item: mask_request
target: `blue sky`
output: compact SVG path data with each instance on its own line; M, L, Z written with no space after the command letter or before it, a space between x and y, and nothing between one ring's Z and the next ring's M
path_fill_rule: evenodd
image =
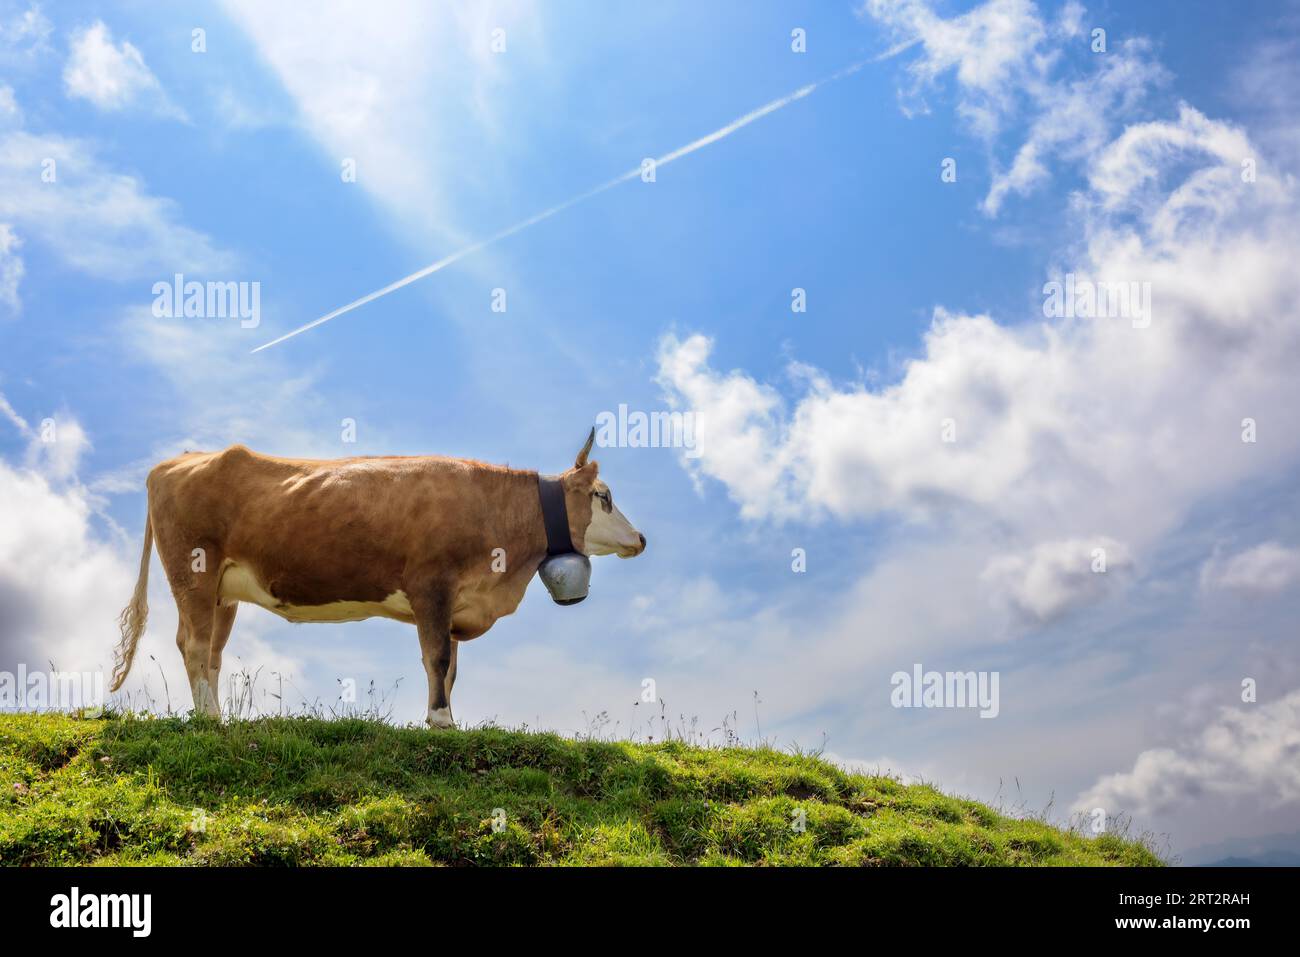
M654 448L598 449L603 475L651 545L635 562L597 561L591 600L562 610L534 588L518 613L462 652L456 717L582 730L599 711L645 735L640 682L652 676L668 710L715 728L728 714L752 737L756 691L763 734L1027 809L1127 811L1178 849L1300 831L1300 661L1293 645L1300 538L1296 523L1294 194L1296 7L1252 17L1225 3L868 3L348 5L196 4L0 3L0 521L0 668L54 656L60 668L105 666L135 571L148 467L176 451L238 443L284 455L449 454L559 471L600 411L682 409L697 415L700 457ZM226 658L291 675L298 697L332 702L340 676L392 686L399 720L420 720L424 685L413 630L392 622L300 627L244 607ZM863 67L640 180L622 184L367 306L254 356L253 347L856 62ZM1070 273L1151 283L1152 326L1044 318L1042 285ZM1001 674L1000 716L890 707L890 675L913 665ZM261 323L153 317L151 287L174 275L261 284ZM155 563L147 664L131 680L183 689L169 594ZM1096 546L1113 559L1103 579L1077 571ZM1259 441L1240 441L1242 418L1259 421ZM807 572L791 572L791 549L806 549ZM791 312L793 288L806 290L807 312ZM357 421L357 442L342 442L342 419ZM1241 701L1245 678L1259 681L1258 700ZM43 420L57 423L58 442L40 441ZM956 159L956 182L940 180L943 159ZM958 442L936 441L951 416Z

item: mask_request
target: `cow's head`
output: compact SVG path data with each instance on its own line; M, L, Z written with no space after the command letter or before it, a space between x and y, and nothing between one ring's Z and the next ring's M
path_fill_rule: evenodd
M587 460L596 437L594 427L575 461L574 467L562 476L573 541L579 550L589 556L617 554L620 558L631 558L643 552L646 546L645 537L631 524L614 503L609 487L598 476L598 462Z

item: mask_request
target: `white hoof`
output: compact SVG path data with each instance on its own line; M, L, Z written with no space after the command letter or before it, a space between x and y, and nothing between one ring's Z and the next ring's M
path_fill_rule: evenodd
M192 693L194 704L194 713L220 719L221 714L220 707L215 690L210 685L206 678L199 678L192 686Z
M441 729L453 728L455 726L451 713L450 708L440 708L442 709L430 710L428 714L427 722L431 727Z

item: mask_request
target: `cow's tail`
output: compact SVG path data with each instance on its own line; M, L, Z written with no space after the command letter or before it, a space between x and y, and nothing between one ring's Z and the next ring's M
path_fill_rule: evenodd
M124 682L131 668L139 639L145 628L148 615L147 594L148 578L153 540L151 518L147 516L144 531L143 549L137 582L131 599L119 616L120 639L116 647L113 676L109 691L117 691Z

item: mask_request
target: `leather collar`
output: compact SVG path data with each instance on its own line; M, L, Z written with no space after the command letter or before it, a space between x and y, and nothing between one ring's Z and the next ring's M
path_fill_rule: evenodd
M575 552L571 537L563 487L559 476L545 476L539 473L537 477L538 491L547 539L547 555L551 556Z

